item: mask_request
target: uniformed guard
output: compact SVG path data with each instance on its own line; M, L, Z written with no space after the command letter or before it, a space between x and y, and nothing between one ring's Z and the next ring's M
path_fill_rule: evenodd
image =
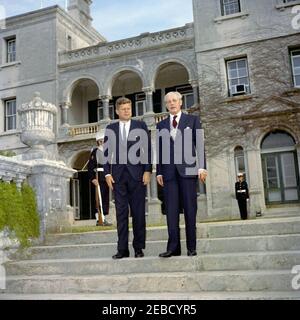
M249 194L248 185L246 181L244 179L244 175L243 173L239 173L238 176L238 182L236 182L235 187L236 194L236 198L238 202L241 218L243 220L247 220L248 215L247 210L247 203L249 200Z
M100 130L96 135L97 148L94 148L91 153L88 165L89 178L91 182L97 189L100 184L101 195L102 201L102 208L104 217L103 221L102 226L111 226L112 224L107 221L106 218L109 213L109 188L106 182L103 167L104 159L103 150L104 136L104 132ZM99 205L97 205L97 196L95 206L96 225L98 226L100 225L99 220ZM98 173L98 178L97 176Z

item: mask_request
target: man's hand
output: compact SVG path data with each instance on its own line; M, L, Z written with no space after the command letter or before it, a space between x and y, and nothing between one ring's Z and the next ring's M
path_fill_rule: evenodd
M207 182L206 181L207 175L208 177L208 172L205 170L201 170L199 173L199 180L203 183Z
M92 184L93 183L95 187L98 187L99 184L97 179L93 179L95 180L92 180Z
M106 182L108 186L112 191L113 189L113 185L115 182L112 176L110 175L106 177Z
M157 176L157 180L158 184L162 187L164 187L164 185L163 176Z
M149 172L145 172L143 176L143 182L146 187L150 182L151 180L151 173Z

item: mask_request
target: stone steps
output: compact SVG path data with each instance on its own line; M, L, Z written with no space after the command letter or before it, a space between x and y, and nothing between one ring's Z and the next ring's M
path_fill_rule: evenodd
M273 235L296 234L300 234L300 212L298 217L290 217L282 219L277 218L271 219L262 219L243 221L217 222L207 223L202 223L198 224L197 233L197 238L227 238L260 235ZM115 230L107 231L83 233L48 235L46 239L46 245L66 245L70 244L74 245L79 244L108 243L116 243L117 239L117 235ZM167 229L166 227L159 227L155 228L147 228L147 241L163 240L167 240L168 236ZM181 228L181 239L185 239L185 234L184 225ZM132 232L130 232L130 238L132 238Z
M138 273L189 272L205 271L256 270L267 270L271 269L276 270L291 270L294 265L300 265L300 250L298 251L266 252L232 253L218 254L206 254L192 258L188 257L173 257L170 259L163 259L152 257L141 259L137 259L131 258L118 261L112 261L112 259L78 259L44 260L29 261L11 262L6 264L6 272L8 276L15 276L54 275L60 275L65 276L70 275L110 275Z
M45 293L58 294L95 293L149 293L162 292L166 293L216 291L228 292L233 291L239 292L260 291L270 291L293 292L291 285L294 275L291 274L291 270L251 270L243 271L214 271L202 272L146 273L119 275L76 276L72 275L68 276L61 276L57 275L51 276L7 276L7 289L4 293L33 294Z
M204 238L197 241L197 250L199 254L208 253L221 253L225 252L229 253L234 252L269 251L300 250L300 234L294 234L290 235L258 236L246 237L224 238ZM99 244L91 244L55 246L46 246L34 247L16 254L14 258L20 260L63 259L74 259L111 258L112 255L116 253L117 249L116 243L107 243ZM147 241L145 255L157 257L162 252L166 250L167 240L158 240L156 241ZM185 240L182 240L182 255L186 254L186 245ZM132 247L131 249L131 257L134 253Z
M300 265L300 217L287 217L289 218L264 219L245 221L202 223L198 224L198 257L186 257L184 230L182 227L182 256L165 259L158 258L159 253L165 251L167 243L167 227L151 228L147 230L147 246L144 259L135 259L131 249L131 258L115 261L110 258L116 251L116 231L93 232L89 233L48 235L45 246L36 246L15 254L15 260L5 264L7 276L7 290L0 295L0 299L33 297L32 299L102 299L108 300L121 299L145 300L150 299L197 299L296 299L300 299L300 291L292 290L292 279L296 276L291 272L294 265Z

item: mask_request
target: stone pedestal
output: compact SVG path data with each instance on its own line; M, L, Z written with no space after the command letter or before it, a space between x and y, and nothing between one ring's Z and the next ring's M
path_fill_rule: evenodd
M32 172L28 179L29 184L32 186L36 193L38 211L40 215L41 223L40 228L42 240L47 232L59 232L62 227L71 226L68 206L69 194L69 182L75 171L75 170L67 168L63 163L54 162L46 160L35 160L30 162L32 168Z

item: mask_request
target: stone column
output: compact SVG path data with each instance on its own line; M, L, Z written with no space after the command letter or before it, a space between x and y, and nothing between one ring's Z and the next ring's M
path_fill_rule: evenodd
M151 201L156 201L160 200L158 198L158 190L157 186L156 173L154 172L151 176L151 182L150 186L151 190Z
M100 99L101 99L103 104L104 118L103 120L108 121L110 121L111 120L109 114L109 103L112 98L111 96L105 95L106 96L101 96Z
M61 105L62 113L62 126L65 127L69 127L69 108L71 107L71 103L69 102L65 102Z
M142 89L146 96L146 102L147 108L146 112L149 113L153 113L153 94L154 90L153 87L146 87Z
M248 182L249 186L250 200L250 218L256 218L256 213L265 211L266 206L265 205L264 188L263 184L263 180L261 160L261 156L260 149L250 148L245 149L245 159L248 166L249 181Z
M199 103L199 85L198 80L191 80L189 81L193 89L194 101L194 105L198 105Z

